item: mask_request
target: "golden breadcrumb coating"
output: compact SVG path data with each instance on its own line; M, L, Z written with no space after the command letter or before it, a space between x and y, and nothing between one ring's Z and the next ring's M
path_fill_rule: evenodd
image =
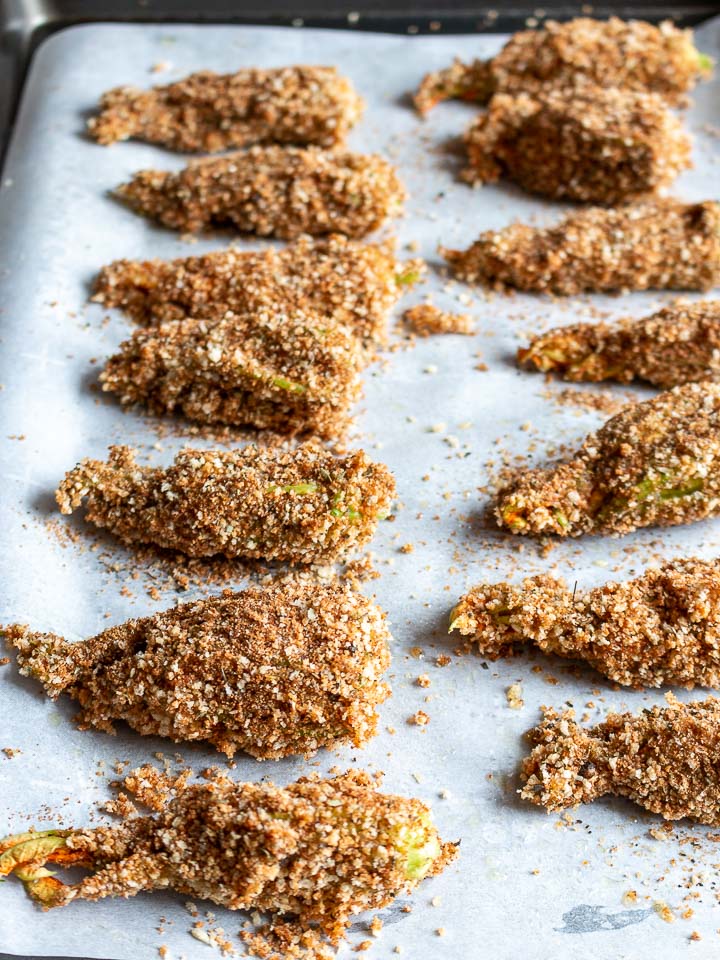
M705 382L679 386L647 401L627 405L595 434L589 435L573 458L550 467L521 471L498 492L495 511L498 524L515 534L574 536L585 534L624 534L646 526L671 526L700 520L720 514L720 384Z
M88 121L90 135L103 146L131 138L161 145L177 151L209 153L261 143L286 143L330 147L343 143L349 130L360 118L364 105L348 79L338 74L336 68L323 66L291 66L272 69L247 68L232 74L219 75L211 71L197 72L171 84L143 90L127 86L117 88L103 94L98 115Z
M486 112L479 115L464 137L469 161L462 177L472 184L493 183L505 176L528 191L558 199L568 199L610 206L637 200L670 184L681 171L690 166L690 139L659 95L589 86L578 89L558 89L536 94L495 94Z
M345 324L357 335L369 342L384 342L387 315L404 291L422 277L424 266L421 260L397 261L390 245L372 245L351 241L339 234L325 239L301 238L286 247L255 251L225 250L168 261L157 260L139 261L119 260L103 268L95 282L93 300L107 307L120 307L138 323L147 326L170 320L193 318L224 318L264 308L269 304L285 303L288 309L299 309L330 316L335 322Z
M342 433L348 425L349 409L359 394L358 370L367 362L361 344L346 327L335 324L328 318L298 311L289 312L282 303L277 308L225 319L172 321L135 333L106 364L100 376L103 390L118 394L123 404L142 403L156 414L180 413L198 422L244 425L290 434L314 433L324 438Z
M422 303L406 309L403 314L403 320L406 326L413 332L422 337L426 337L436 334L453 334L472 335L476 332L475 323L471 316L444 311L432 304Z
M527 734L534 748L521 765L522 798L555 811L585 803L607 794L623 796L668 820L688 818L711 825L720 825L720 701L712 696L703 702L681 703L668 693L668 706L642 710L641 715L609 714L605 722L589 728L582 728L574 721L572 709L561 713L545 708L543 722Z
M0 875L17 874L30 894L46 907L61 906L73 900L96 900L111 896L129 897L146 890L170 889L187 896L211 900L229 909L251 910L290 920L297 943L320 947L325 937L337 945L355 913L388 905L399 895L410 891L424 878L440 873L457 854L457 844L441 842L428 807L419 800L381 793L368 773L351 771L331 779L303 778L283 788L270 783L236 783L221 775L209 782L187 786L157 815L134 818L118 825L15 835L0 842ZM22 873L47 864L75 862L95 872L70 887L51 877L44 885Z
M424 76L413 98L414 106L421 115L425 115L436 105L447 100L454 99L485 104L495 92L495 82L493 77L492 62L476 59L467 65L456 57L451 66L440 70L430 72Z
M118 788L122 785L129 793L124 795L131 804L130 797L152 810L161 811L171 797L185 788L192 774L192 770L186 766L177 774L171 773L166 763L161 770L150 762L130 770L128 774L123 777L121 784L116 781L111 786ZM119 799L121 805L126 806L119 793L116 799L109 802L116 805ZM129 812L133 814L137 812L137 807ZM220 768L209 768L214 771Z
M575 382L612 380L628 383L637 378L664 388L695 381L719 379L720 375L720 300L709 301L667 307L648 317L640 318L626 317L614 323L580 323L554 328L533 338L527 348L517 350L518 364L529 369L557 373L566 380Z
M708 290L720 282L720 205L712 201L688 205L673 199L659 199L613 209L594 207L570 213L553 226L544 229L517 223L500 230L488 230L466 251L440 249L456 278L500 289L513 288L525 291L569 296L587 292L606 292L655 289Z
M196 160L178 172L147 170L136 173L131 181L118 187L115 194L137 212L176 230L193 233L213 227L232 227L241 232L290 239L302 234L319 235L338 233L360 238L380 227L387 218L397 216L401 211L405 193L392 166L380 156L276 146L252 148L215 159Z
M54 634L33 632L22 624L3 627L7 643L18 650L19 671L40 681L52 700L64 692L80 703L79 726L114 733L114 721L123 720L140 734L166 736L175 741L207 741L231 758L238 749L260 759L315 753L319 748L347 742L360 747L376 734L376 708L391 692L380 678L391 662L388 647L390 635L379 607L346 585L301 582L213 597L115 626L88 640L72 643Z
M379 519L389 514L395 491L394 477L384 465L372 462L362 450L337 457L317 444L307 443L289 452L250 445L241 450L182 450L168 468L139 466L128 447L111 447L108 462L85 459L66 475L55 496L62 512L67 514L84 504L87 521L109 530L127 544L153 544L197 558L218 555L307 563L330 563L369 543L376 530Z
M637 20L625 21L615 16L606 21L582 17L563 22L547 20L540 29L520 31L513 35L497 56L488 61L475 60L468 66L457 60L452 67L429 74L424 78L415 98L415 106L424 114L437 103L454 97L484 103L495 93L543 92L553 87L567 87L586 80L604 86L660 94L670 105L685 105L688 93L700 79L707 79L712 73L712 60L694 47L692 30L679 30L669 20L657 25Z
M450 628L471 639L483 656L492 660L513 655L528 643L547 653L582 660L618 684L640 688L670 685L720 687L720 563L693 558L665 562L660 568L646 571L642 576L625 582L611 582L585 592L569 589L563 580L545 574L528 578L519 587L505 582L478 585L462 598L450 615Z

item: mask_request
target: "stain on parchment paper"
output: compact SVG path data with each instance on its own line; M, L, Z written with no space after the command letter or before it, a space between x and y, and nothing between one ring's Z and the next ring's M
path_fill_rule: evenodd
M602 906L583 904L579 904L562 915L564 926L556 929L556 931L571 934L587 933L608 930L620 929L626 926L642 922L654 913L653 908L621 911L616 913L606 913L607 908Z

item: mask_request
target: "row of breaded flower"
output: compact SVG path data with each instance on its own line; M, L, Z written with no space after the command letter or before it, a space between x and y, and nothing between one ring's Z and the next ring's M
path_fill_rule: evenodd
M103 143L135 134L180 150L215 150L273 141L218 160L202 160L179 174L140 173L121 193L125 199L179 230L226 222L258 235L296 239L288 247L246 253L230 249L174 261L119 261L101 271L94 299L125 310L141 327L106 365L100 381L127 403L143 403L154 412L314 439L298 446L258 442L233 450L183 450L168 469L140 466L127 447L112 448L108 462L85 460L66 476L56 496L65 513L87 501L87 518L129 544L148 543L191 557L259 558L301 565L331 563L366 543L391 507L396 485L389 471L360 452L338 455L319 442L344 432L360 373L384 338L385 319L402 291L420 275L418 263L398 264L390 248L357 242L397 208L402 192L391 168L381 158L329 152L357 117L361 102L333 69L294 67L268 71L244 70L227 78L204 73L151 93L116 91L108 95L90 130ZM360 910L381 907L454 859L456 846L441 842L427 806L418 800L381 793L376 779L357 770L326 779L310 776L281 789L270 783L238 783L219 773L189 786L187 770L162 794L156 770L141 768L124 779L156 812L140 817L126 793L115 807L125 822L96 828L31 831L0 840L0 877L13 873L44 908L168 887L227 907L270 914L270 928L240 934L256 954L325 957ZM377 729L377 706L388 696L389 632L383 612L348 583L306 574L184 605L113 627L76 644L17 625L4 628L22 672L41 681L50 697L68 693L80 703L79 726L110 732L120 720L141 734L209 744L230 757L239 749L259 759L312 754L323 746L364 745ZM91 872L76 883L62 883L46 866L81 866Z

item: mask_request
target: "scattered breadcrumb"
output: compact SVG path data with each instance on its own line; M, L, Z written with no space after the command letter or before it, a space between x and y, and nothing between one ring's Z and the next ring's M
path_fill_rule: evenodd
M128 795L123 792L119 792L118 796L109 800L104 804L102 809L106 812L112 815L119 816L124 819L134 816L138 813L137 808Z
M446 312L430 304L420 304L404 310L403 319L408 328L420 336L425 337L436 334L460 334L471 335L475 333L475 322L469 315Z
M123 785L140 803L155 811L161 811L173 796L183 791L191 774L191 770L187 769L176 775L161 771L152 764L145 764L128 772L123 781ZM118 801L124 795L120 794Z
M524 705L524 701L522 698L522 685L516 682L506 689L506 697L508 705L511 709L521 709Z
M675 921L675 916L669 906L662 901L657 901L653 904L653 908L660 918L667 923L671 923Z
M635 398L619 396L613 391L589 391L572 388L560 389L549 389L542 392L542 397L562 407L571 407L581 411L588 411L614 415L620 412L627 403L634 402Z
M411 725L425 726L429 723L430 719L427 713L421 710L417 710L408 720L408 723L413 724Z

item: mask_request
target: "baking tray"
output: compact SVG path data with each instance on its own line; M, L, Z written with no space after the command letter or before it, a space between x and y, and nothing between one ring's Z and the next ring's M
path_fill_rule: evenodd
M368 371L355 442L396 470L404 507L373 543L381 578L368 586L392 615L394 636L393 696L381 710L381 733L366 750L320 756L320 769L354 764L387 771L386 788L432 801L443 835L463 838L461 861L413 896L414 913L387 912L385 933L370 956L390 958L397 942L413 960L524 956L531 960L563 960L585 953L601 960L677 957L696 925L705 939L692 945L693 957L714 957L717 920L710 840L698 851L683 841L709 832L683 829L679 840L660 842L647 835L657 820L620 801L596 803L561 823L517 802L514 792L523 731L538 720L538 704L594 701L593 720L612 708L634 708L662 701L662 693L616 692L590 671L567 674L561 664L530 655L484 668L477 657L436 668L434 658L455 646L442 631L449 606L475 581L554 569L586 586L641 569L659 553L718 555L720 534L714 523L663 533L644 531L626 541L559 544L548 558L483 526L480 487L492 479L488 461L534 449L537 460L553 442L578 440L603 417L559 402L559 389L517 372L509 359L526 329L571 319L587 302L552 303L530 297L486 298L459 285L449 292L435 270L428 285L438 303L475 314L479 328L476 338L434 338L385 357L382 367ZM0 443L4 495L0 525L0 622L18 619L77 637L173 602L169 593L152 602L139 587L132 599L119 594L125 579L102 564L103 552L122 559L125 553L109 543L96 554L57 544L47 526L55 517L51 494L59 476L82 455L102 455L109 441L151 446L157 436L137 414L123 414L112 402L96 402L92 359L110 353L129 328L123 317L84 307L88 282L100 265L120 256L178 256L218 248L229 238L218 235L189 246L171 233L154 228L107 198L106 191L142 165L180 166L185 160L139 143L103 150L81 137L83 115L104 88L122 82L145 84L159 79L148 70L159 61L173 61L165 80L209 63L222 71L242 62L337 61L370 101L367 115L350 140L354 149L383 149L399 166L411 192L407 217L395 225L401 246L419 240L419 254L436 264L435 243L464 246L484 227L499 226L515 216L553 219L557 210L502 185L474 192L456 181L454 164L441 146L467 124L473 108L448 103L424 125L408 110L404 96L424 70L448 63L452 56L482 55L501 41L493 37L395 37L291 30L265 31L147 25L86 25L59 32L37 48L0 192L0 263L3 273L3 428ZM37 811L41 794L55 806L67 794L86 805L64 811L77 822L95 801L107 798L106 778L95 778L95 759L145 761L156 750L175 752L167 743L122 732L116 740L73 730L71 703L51 704L5 667L3 743L25 751L0 767L0 784L16 783L0 814ZM99 925L111 944L140 942L139 900L75 906L66 915L86 937ZM702 164L678 182L678 192L692 201L709 194L707 158L718 142L702 128L717 106L717 85L702 88L690 121ZM665 927L652 905L681 903L688 853L709 878L694 918ZM2 888L0 927L16 907L24 925L43 926L42 954L58 952L51 933L58 914L36 917L16 883ZM309 768L299 759L263 766L241 759L235 777L292 780ZM646 312L668 298L641 295L621 301L599 297L588 302L613 314ZM176 897L148 897L153 912L189 926ZM209 750L178 749L196 770L218 760ZM165 463L183 439L169 436L151 457ZM511 711L504 693L520 680L525 708ZM422 707L431 716L428 728L409 727L406 718ZM188 939L188 960L207 956L207 948ZM720 49L718 22L708 28L712 49ZM425 671L433 680L427 691L414 682ZM637 888L639 901L629 906L624 895ZM133 960L152 955L137 948Z
M115 22L124 23L188 23L269 24L402 33L508 33L521 28L530 17L535 21L550 18L564 20L591 9L594 16L637 17L655 22L669 18L679 25L695 25L720 11L720 2L678 3L673 0L585 5L575 4L463 4L448 0L396 0L390 3L316 0L289 3L285 0L265 0L260 14L255 3L212 0L199 5L196 0L139 0L135 2L106 2L99 4L93 0L0 0L0 165L8 139L23 81L33 52L46 37L62 29L83 23Z

